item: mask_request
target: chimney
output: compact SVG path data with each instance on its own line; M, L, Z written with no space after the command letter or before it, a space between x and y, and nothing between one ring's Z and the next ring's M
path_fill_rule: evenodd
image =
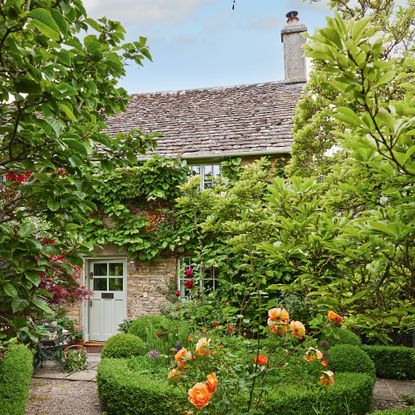
M281 40L284 46L285 82L306 82L306 64L303 47L305 43L305 39L302 33L307 31L307 27L299 23L298 12L296 11L292 11L286 14L287 20L287 24L281 32Z

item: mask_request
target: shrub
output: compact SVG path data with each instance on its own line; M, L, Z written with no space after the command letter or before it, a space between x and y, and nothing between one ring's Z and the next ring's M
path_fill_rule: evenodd
M138 318L130 323L128 330L128 333L139 337L146 341L155 333L160 334L167 333L169 326L169 320L162 316L144 316Z
M12 344L9 348L0 364L0 411L2 415L24 415L33 368L33 356L26 346L22 345Z
M176 414L183 413L180 407L187 398L187 391L172 387L168 382L167 377L167 369L161 376L156 376L150 373L146 375L130 367L128 360L124 359L103 359L98 368L97 380L98 390L98 394L105 408L109 415L147 415Z
M347 413L351 413L357 415L364 415L370 410L373 392L374 379L367 374L359 373L340 373L335 375L335 383L322 389L322 393L318 393L314 390L304 388L300 389L295 385L291 385L285 388L279 388L273 393L269 397L260 413L269 414L300 415L308 415L316 413L321 413L333 415L343 415Z
M329 349L329 363L330 369L336 373L347 372L368 373L373 379L375 376L375 365L366 352L359 347L347 344L340 344Z
M406 379L415 379L415 349L401 346L384 346L366 345L362 347L368 354L375 364L376 372L377 376L384 378L399 379L405 378Z
M133 356L142 355L147 352L147 348L145 342L140 338L134 335L128 334L117 334L109 339L104 347L102 351L102 358L127 358Z
M330 348L339 344L348 344L356 346L361 346L362 344L361 339L356 334L349 330L345 329L336 328L331 330L331 334L325 334L320 340L321 342L324 341L328 343Z

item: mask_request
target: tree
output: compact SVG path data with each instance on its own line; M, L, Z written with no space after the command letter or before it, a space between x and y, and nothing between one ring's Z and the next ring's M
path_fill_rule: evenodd
M50 259L55 255L65 256L65 260L73 264L79 264L79 254L89 246L78 234L77 230L85 217L93 211L95 205L88 200L88 193L94 169L111 169L116 165L135 164L137 159L136 155L153 144L152 139L138 131L110 136L106 130L105 118L125 109L128 98L126 91L116 86L117 82L125 73L124 65L129 61L139 64L146 58L151 59L144 37L133 43L123 43L125 31L119 23L105 18L94 20L88 17L81 0L4 0L0 4L0 177L4 178L1 188L0 207L0 332L5 330L23 337L33 335L27 327L28 317L50 311L47 302L52 296L42 283L42 276L50 272ZM64 268L71 275L71 269L65 262L57 261L52 266ZM53 244L41 244L44 237L54 238L58 242Z

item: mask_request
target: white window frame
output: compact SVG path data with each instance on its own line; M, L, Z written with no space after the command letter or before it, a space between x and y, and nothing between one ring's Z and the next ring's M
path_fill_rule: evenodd
M211 290L214 291L218 288L218 281L217 276L216 269L212 267L209 270L210 277L206 279L206 273L203 268L198 265L191 257L183 257L177 259L177 287L180 294L180 299L188 299L190 290L186 288L185 284L188 279L193 279L194 284L198 284L202 290L205 288L205 281L211 282ZM193 275L191 278L185 276L185 270L190 268L193 269Z
M204 190L210 188L214 186L214 181L220 177L221 177L221 163L207 163L205 164L190 164L189 166L191 170L191 174L200 176L200 190ZM208 175L210 170L210 177L208 181L207 179Z

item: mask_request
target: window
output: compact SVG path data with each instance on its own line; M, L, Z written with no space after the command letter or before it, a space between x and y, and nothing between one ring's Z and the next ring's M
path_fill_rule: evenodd
M209 292L218 289L218 282L216 276L216 268L203 268L190 257L178 259L178 265L177 269L178 275L178 288L181 298L188 298L191 288L186 288L186 282L192 280L194 284L198 284L205 292Z
M211 188L215 185L214 184L215 179L219 178L221 174L221 168L220 164L204 164L202 165L191 165L190 167L193 175L198 175L201 177L200 190Z

